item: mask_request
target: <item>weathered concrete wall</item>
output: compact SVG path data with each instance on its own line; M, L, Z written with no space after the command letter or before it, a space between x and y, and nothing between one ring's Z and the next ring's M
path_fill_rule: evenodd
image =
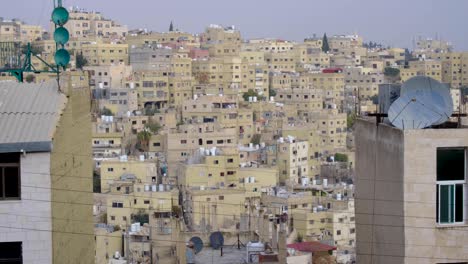
M53 148L50 161L52 194L52 215L54 219L52 226L53 230L53 264L94 263L95 243L93 219L93 202L92 183L93 167L91 139L90 93L86 78L80 76L78 71L73 78L72 82L61 87L67 89L68 101L59 121L53 139Z
M403 155L404 151L402 131L385 125L376 126L375 122L370 122L363 120L357 120L356 127L356 189L355 194L357 263L363 264L372 263L386 264L403 263L405 253L404 246L405 242L403 212L403 174L404 170Z

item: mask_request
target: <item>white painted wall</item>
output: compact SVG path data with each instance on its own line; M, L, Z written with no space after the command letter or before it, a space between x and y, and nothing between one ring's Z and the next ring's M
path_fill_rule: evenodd
M21 155L21 200L13 201L0 201L0 242L23 242L23 264L48 264L52 263L52 233L51 204L50 202L51 198L50 157L50 153L29 153L25 156Z

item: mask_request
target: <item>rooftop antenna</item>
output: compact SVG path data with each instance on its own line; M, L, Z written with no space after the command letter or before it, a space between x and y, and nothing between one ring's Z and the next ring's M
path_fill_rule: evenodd
M31 43L27 43L23 50L19 47L21 43L15 42L0 42L1 51L0 60L4 65L0 65L0 72L5 72L9 73L13 76L20 82L24 82L24 72L41 73L56 73L58 84L60 90L59 76L60 78L60 68L65 69L70 60L70 55L67 50L64 49L64 45L69 41L69 32L62 26L68 21L69 15L67 10L62 7L62 0L53 0L54 8L52 15L52 20L55 25L54 39L56 43L56 53L54 57L56 65L55 66L51 65L44 60L37 54L32 51ZM47 70L38 70L32 63L32 57L36 58L47 66Z

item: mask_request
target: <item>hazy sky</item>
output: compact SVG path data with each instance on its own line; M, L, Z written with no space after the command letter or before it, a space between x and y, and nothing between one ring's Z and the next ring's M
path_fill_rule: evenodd
M202 32L208 24L236 25L241 31L244 38L267 37L279 38L299 41L315 33L321 36L326 31L328 35L352 33L356 32L364 37L365 41L376 41L388 45L394 45L412 48L412 38L418 36L433 37L438 36L453 43L457 50L468 50L468 21L467 17L468 0L318 0L239 0L233 1L215 0L84 0L63 0L65 7L74 5L89 10L101 11L104 15L132 28L145 28L155 31L167 31L169 23L172 19L177 29L193 33ZM11 18L16 17L31 23L47 24L52 8L52 0L0 0L0 17Z

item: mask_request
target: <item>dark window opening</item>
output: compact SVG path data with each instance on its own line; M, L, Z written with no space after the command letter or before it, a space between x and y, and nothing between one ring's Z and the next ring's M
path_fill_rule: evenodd
M4 154L0 154L0 200L15 200L20 199L20 163L20 153L6 153Z
M22 242L1 242L0 245L0 263L17 264L19 264L23 263L22 258Z

